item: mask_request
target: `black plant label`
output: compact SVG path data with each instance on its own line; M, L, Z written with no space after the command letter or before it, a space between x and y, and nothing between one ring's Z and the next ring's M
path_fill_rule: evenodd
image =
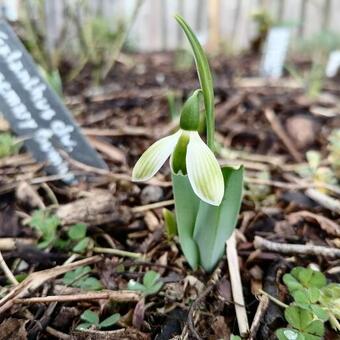
M65 157L65 152L71 158L75 160L97 168L108 169L106 164L88 142L70 113L57 95L41 76L32 58L7 22L0 20L0 111L9 122L13 131L19 136L24 138L26 148L30 151L37 161L46 163L46 169L48 173L60 175L65 182L73 182L77 179L70 169L69 163Z

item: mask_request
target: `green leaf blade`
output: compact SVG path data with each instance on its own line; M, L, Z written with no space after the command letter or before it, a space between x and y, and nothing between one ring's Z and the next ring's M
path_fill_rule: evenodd
M97 291L103 289L103 287L100 281L96 278L92 277L88 277L88 278L82 280L79 285L82 289L90 291Z
M99 324L99 318L98 314L95 313L90 310L85 310L87 311L84 311L80 317L80 318L88 323L89 323L96 326Z
M151 271L146 272L143 278L143 285L146 287L151 287L157 283L157 282L160 278L160 274L156 272L151 270Z
M223 255L225 248L225 242L231 235L236 225L241 204L243 185L243 177L244 171L243 166L236 170L234 168L224 167L222 170L225 186L224 196L221 205L217 207L207 204L201 201L200 204L194 231L194 238L198 245L202 267L207 271L213 270L219 260Z
M87 248L89 244L91 238L87 237L81 240L74 246L72 250L77 253L84 253Z
M68 231L68 235L70 239L75 240L79 240L83 239L86 235L86 230L87 228L85 224L80 223L72 226Z
M112 326L118 322L121 317L122 316L118 313L116 313L114 314L102 321L99 325L100 328L106 328Z
M166 232L168 239L170 239L177 235L177 226L175 214L169 210L165 208L162 211L162 213L165 225Z
M214 99L213 82L211 73L208 61L203 49L197 38L191 28L181 16L177 15L176 14L175 18L183 30L192 48L196 65L198 75L201 86L203 93L205 109L206 113L207 131L207 143L210 148L214 151L214 135L215 129L214 106Z
M132 279L130 281L129 279L128 286L128 290L136 291L140 291L140 292L144 293L146 289L144 285Z
M92 325L91 323L83 322L85 323L81 323L75 328L78 330L84 330L89 329Z
M182 250L191 267L195 270L199 264L199 255L197 245L193 237L196 218L200 201L194 192L187 176L172 174L173 192L175 201L176 217L179 240Z
M296 330L289 328L280 328L282 329L278 329L275 333L279 340L305 340L304 336L299 332Z

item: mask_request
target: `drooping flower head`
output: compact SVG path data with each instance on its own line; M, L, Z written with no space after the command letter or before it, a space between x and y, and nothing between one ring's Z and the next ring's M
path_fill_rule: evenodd
M135 165L132 174L133 181L146 181L152 178L170 156L170 164L172 172L176 174L187 175L193 190L198 197L203 201L209 204L217 206L221 203L224 192L224 181L220 166L213 153L200 137L198 132L200 112L199 111L199 96L201 91L197 90L188 98L183 107L180 120L180 128L176 133L158 140L147 149L140 158Z

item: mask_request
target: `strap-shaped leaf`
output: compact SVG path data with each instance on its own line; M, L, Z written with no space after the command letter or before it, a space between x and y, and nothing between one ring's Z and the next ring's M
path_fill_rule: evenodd
M201 264L206 271L210 271L214 269L219 260L223 255L225 248L225 242L231 235L236 225L237 220L241 204L243 185L243 167L236 169L228 167L222 167L225 189L223 199L221 203L218 207L207 204L201 201L199 206L198 213L194 230L194 238L198 245Z
M193 238L194 228L198 209L200 201L192 189L191 185L187 176L172 174L173 190L175 202L175 208L178 234L181 247L184 254L191 267L195 270L199 264L199 257L197 245Z
M177 21L182 28L188 39L192 48L195 60L198 75L201 86L203 93L205 109L207 129L207 143L210 149L214 150L214 135L215 129L214 106L214 96L212 76L211 73L207 58L205 54L201 45L190 27L182 17L177 14L175 17Z

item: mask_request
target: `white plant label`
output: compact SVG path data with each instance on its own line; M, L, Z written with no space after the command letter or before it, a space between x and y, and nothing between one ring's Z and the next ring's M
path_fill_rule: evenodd
M340 66L340 50L335 50L337 51L333 51L330 53L326 68L326 76L330 78L336 76L337 73Z
M267 39L264 50L264 53L262 58L260 74L263 77L273 79L278 79L282 76L284 63L287 55L290 37L290 29L287 27L274 27L270 29L268 34Z

